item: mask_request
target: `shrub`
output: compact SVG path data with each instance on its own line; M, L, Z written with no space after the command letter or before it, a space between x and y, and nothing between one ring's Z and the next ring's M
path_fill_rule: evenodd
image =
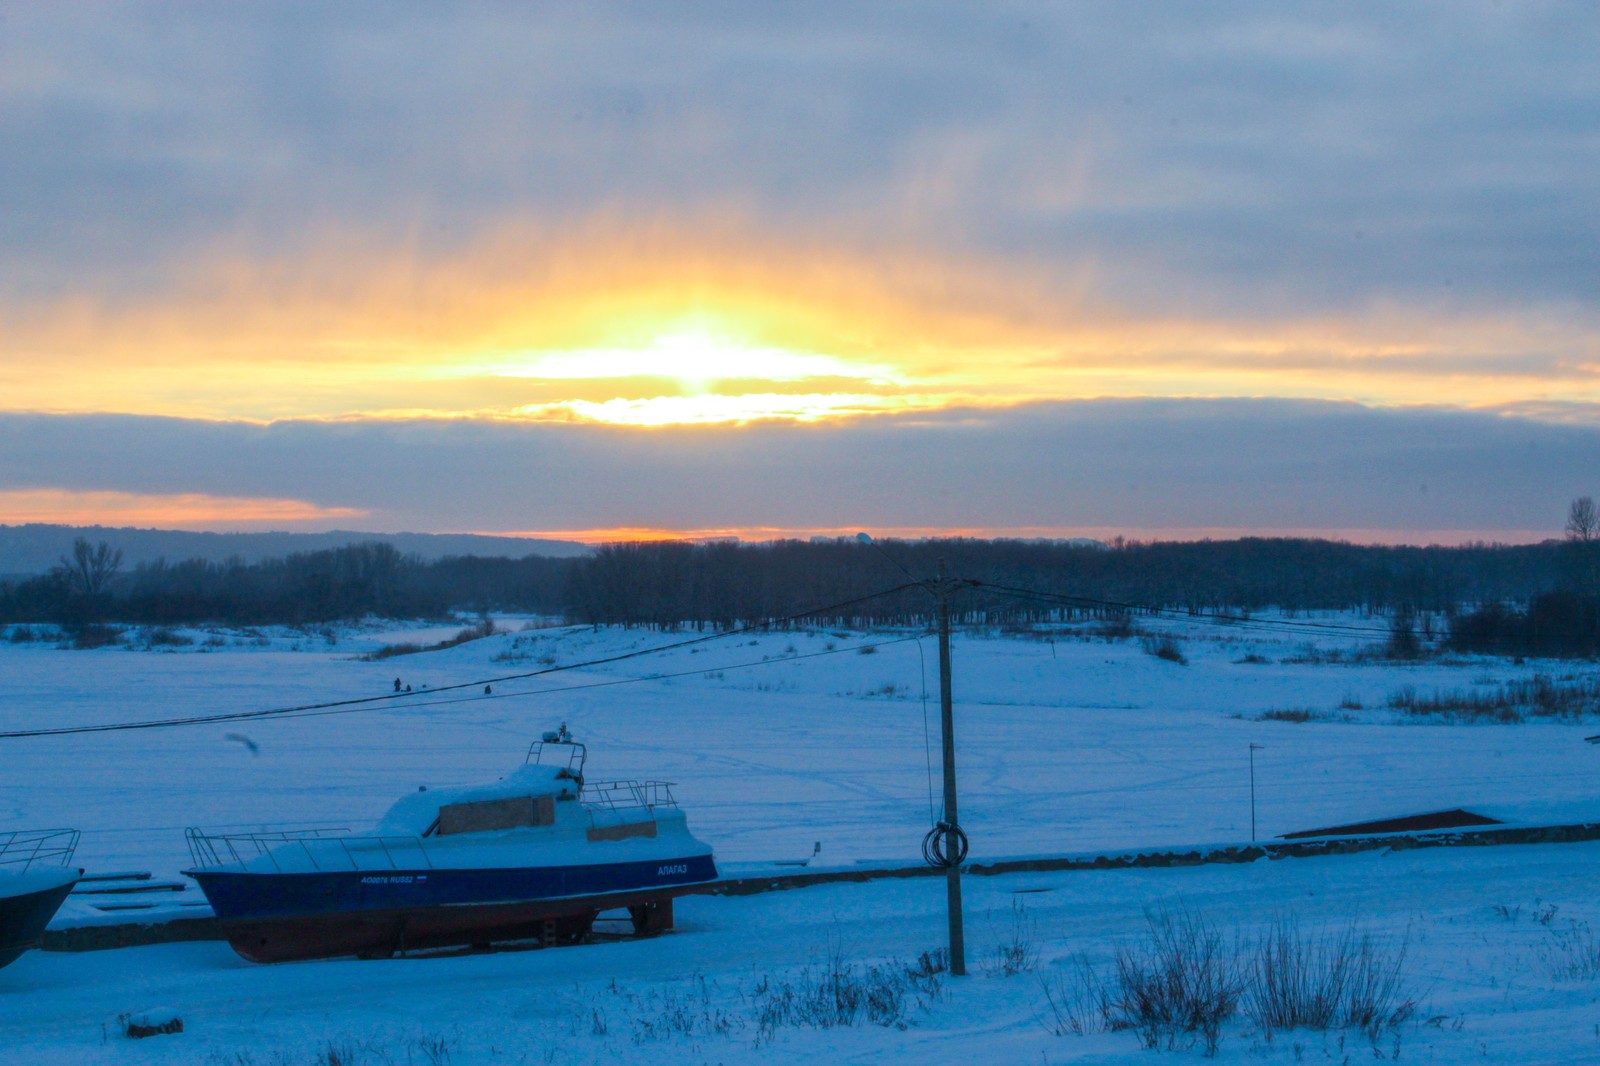
M1188 661L1176 639L1167 633L1159 636L1147 636L1142 639L1141 646L1146 653L1158 658L1181 665L1187 665Z
M1600 940L1585 923L1575 923L1564 929L1552 929L1550 939L1538 948L1537 953L1540 961L1555 980L1592 980L1600 976ZM1542 924L1548 925L1550 919L1543 919ZM1553 906L1549 912L1552 919L1554 915Z
M1334 934L1311 935L1302 932L1297 923L1285 918L1255 943L1251 960L1251 980L1246 997L1246 1011L1269 1039L1275 1031L1294 1028L1318 1029L1355 1028L1375 1040L1381 1032L1398 1026L1414 1013L1414 1003L1403 994L1401 986L1405 947L1390 948L1352 926Z
M1124 640L1141 634L1141 630L1133 623L1131 615L1125 611L1110 615L1106 621L1087 630L1091 636L1102 638L1108 642Z
M1539 673L1530 678L1510 681L1488 691L1435 690L1424 694L1412 686L1405 686L1390 695L1387 702L1391 708L1412 715L1439 716L1481 721L1518 722L1528 716L1576 718L1600 711L1600 679L1590 678L1555 679Z
M1400 660L1413 660L1422 657L1423 647L1417 634L1414 613L1411 609L1403 607L1395 611L1390 619L1389 632L1384 648L1384 655L1388 658Z
M1147 913L1148 937L1143 944L1119 949L1109 980L1080 958L1072 972L1040 983L1046 1000L1040 1021L1053 1035L1079 1035L1104 1029L1133 1031L1144 1048L1176 1050L1202 1041L1206 1055L1216 1054L1224 1024L1243 1009L1268 1040L1279 1030L1301 1027L1316 1029L1353 1028L1374 1041L1403 1024L1416 1010L1404 980L1405 945L1392 946L1352 925L1336 933L1304 934L1292 919L1284 919L1253 941L1225 936L1213 923L1188 911ZM1551 954L1565 965L1559 972L1600 976L1600 943L1586 936L1558 937ZM1594 960L1592 969L1565 964L1568 956Z
M123 631L115 626L96 624L84 624L73 628L71 632L72 647L79 650L88 650L117 645L123 642Z
M940 955L923 953L916 966L908 967L896 962L859 966L844 959L840 947L834 944L821 964L808 965L794 979L762 979L751 994L759 1040L770 1041L780 1027L832 1028L866 1023L901 1029L909 1028L914 1010L942 997L944 964Z
M1111 1007L1106 988L1098 972L1081 955L1073 963L1068 973L1047 979L1041 977L1040 983L1045 999L1045 1013L1039 1020L1052 1035L1061 1036L1073 1035L1081 1036L1106 1030Z
M1143 946L1119 950L1115 963L1115 976L1109 995L1106 1016L1112 1029L1132 1029L1143 1047L1177 1049L1185 1040L1202 1039L1207 1055L1217 1052L1222 1026L1236 1011L1248 979L1236 943L1229 943L1215 925L1190 911L1147 914L1149 941Z
M1297 723L1304 723L1327 717L1312 710L1303 708L1270 709L1257 716L1258 721L1279 721Z
M994 948L994 956L989 968L991 973L1003 976L1013 976L1019 973L1034 971L1038 964L1038 955L1035 943L1038 931L1037 925L1020 899L1012 902L1008 928Z
M394 657L421 653L426 650L421 644L406 642L402 643L385 645L361 657L362 661L380 661Z
M474 626L462 629L452 637L432 644L423 645L412 642L406 642L382 646L374 651L360 657L361 661L380 661L394 657L447 649L495 634L497 630L494 622L486 618ZM507 652L494 657L494 661L523 661L510 658Z
M1488 604L1473 612L1452 619L1449 642L1457 650L1499 655L1565 657L1593 656L1600 653L1600 597L1569 591L1555 591L1535 596L1524 611L1518 611L1497 603Z

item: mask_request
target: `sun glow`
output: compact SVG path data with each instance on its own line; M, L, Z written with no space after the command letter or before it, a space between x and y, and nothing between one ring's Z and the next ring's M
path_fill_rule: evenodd
M541 421L587 421L640 427L742 423L775 419L811 422L868 414L933 409L944 405L938 398L901 395L887 396L864 394L814 393L806 394L750 393L733 395L662 396L638 399L618 398L601 402L577 400L519 408L517 415Z
M698 326L663 330L642 343L544 351L524 351L499 359L441 370L446 377L495 377L522 381L583 383L600 393L519 405L510 411L510 417L544 420L597 422L633 426L697 425L783 419L808 422L860 414L937 407L937 398L905 392L913 383L905 374L885 363L856 361L829 354L789 349L743 339L727 328Z
M792 351L758 344L742 343L702 331L666 333L641 347L606 347L522 354L500 362L477 366L470 369L503 377L569 380L662 377L675 379L693 391L703 391L717 381L755 379L777 382L793 382L826 377L863 381L885 386L905 385L907 379L895 369L885 364L859 364L830 355Z
M1587 321L1552 321L1538 315L1443 316L1428 308L1377 307L1352 317L1255 320L1140 316L1079 300L1066 279L1020 264L935 255L926 248L852 250L803 234L754 232L742 221L676 226L603 219L565 232L510 222L454 253L430 258L343 233L274 261L223 251L200 257L164 291L126 302L80 298L18 310L0 301L0 410L58 413L119 413L243 421L412 419L563 420L647 426L841 418L876 413L1120 396L1289 396L1391 406L1438 403L1558 413L1600 407L1600 332Z

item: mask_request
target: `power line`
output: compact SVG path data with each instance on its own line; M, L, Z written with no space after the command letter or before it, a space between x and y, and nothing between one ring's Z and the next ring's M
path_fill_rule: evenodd
M619 662L764 630L817 615L826 614L896 594L917 586L909 583L848 600L809 609L759 623L673 643L571 664L553 666L538 670L440 686L411 693L403 692L270 709L141 721L0 732L0 740L52 736L162 728L289 716L301 716L323 711L384 709L381 705L419 695L429 695L514 681ZM420 705L415 700L406 706Z
M822 651L795 654L731 664L704 666L689 670L608 680L544 689L461 697L445 700L418 701L404 704L397 709L409 709L508 699L556 695L585 690L704 675L717 672L789 663L801 660L860 651L864 648L879 648L921 640L923 635L918 634L884 641ZM279 717L291 719L353 713L374 709L365 707L316 709L284 714ZM424 690L424 694L443 690Z

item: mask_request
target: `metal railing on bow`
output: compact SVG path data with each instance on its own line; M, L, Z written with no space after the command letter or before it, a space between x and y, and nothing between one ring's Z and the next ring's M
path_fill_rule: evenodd
M69 864L78 844L80 833L75 829L46 829L0 833L0 864L10 870L25 871L34 865L49 866L65 866Z

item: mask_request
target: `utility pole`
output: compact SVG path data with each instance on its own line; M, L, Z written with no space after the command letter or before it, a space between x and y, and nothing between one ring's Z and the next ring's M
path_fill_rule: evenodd
M950 596L954 584L945 578L943 562L934 588L938 609L941 721L943 771L944 816L933 832L940 835L933 850L946 868L950 974L966 975L960 865L965 857L968 842L959 827L954 742L951 655L951 617Z
M946 578L944 560L940 561L937 580L920 580L879 546L869 534L857 533L857 540L873 547L916 584L920 585L935 598L939 649L944 811L940 820L923 838L923 856L930 865L944 868L946 873L949 938L949 971L954 977L966 974L960 867L968 854L968 841L958 822L953 716L951 649L951 595L967 582Z

